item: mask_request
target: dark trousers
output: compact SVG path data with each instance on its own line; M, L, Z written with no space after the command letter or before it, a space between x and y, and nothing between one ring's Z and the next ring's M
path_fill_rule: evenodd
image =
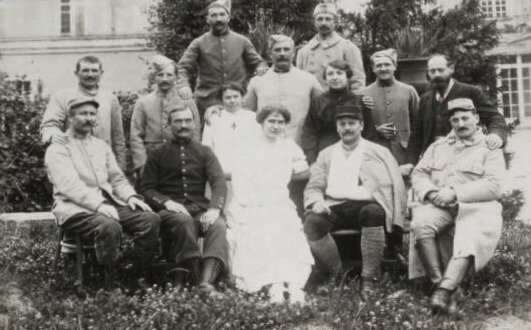
M385 211L377 202L369 201L348 201L344 203L331 206L331 214L317 214L311 211L306 214L304 224L304 230L307 236L310 241L316 241L324 237L332 231L340 229L359 229L362 227L374 227L383 226L385 222Z
M227 269L228 251L228 243L226 235L226 227L225 220L221 217L216 220L204 233L199 222L199 218L205 212L200 212L196 213L191 216L181 212L176 213L167 210L163 210L158 213L162 221L160 228L163 252L167 260L181 263L191 258L215 258L223 262L225 269ZM203 248L203 253L201 254L197 239L200 235L204 237Z
M204 115L206 111L210 106L217 105L222 103L221 99L218 97L217 93L215 93L211 95L206 97L197 97L196 95L195 100L196 104L200 117L201 125L205 124L204 123Z
M115 205L120 219L116 220L99 213L80 213L73 216L60 226L65 231L75 235L79 235L84 239L94 239L96 257L99 263L110 268L114 267L118 259L122 230L132 236L134 241L134 252L140 264L149 264L153 259L158 249L158 239L160 220L159 216L152 212L148 212L131 210L128 206L123 206Z

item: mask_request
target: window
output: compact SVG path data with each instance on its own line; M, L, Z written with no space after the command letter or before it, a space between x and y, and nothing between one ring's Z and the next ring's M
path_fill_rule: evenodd
M61 27L61 34L70 34L71 30L71 25L70 4L70 0L60 0L61 2L60 10L61 20L60 19Z
M500 101L500 105L503 111L504 116L510 118L519 118L518 103L518 89L517 68L504 68L500 70L499 79L501 83L500 89L501 97Z
M480 7L483 13L489 18L505 18L507 14L507 7L506 0L484 0L480 2Z

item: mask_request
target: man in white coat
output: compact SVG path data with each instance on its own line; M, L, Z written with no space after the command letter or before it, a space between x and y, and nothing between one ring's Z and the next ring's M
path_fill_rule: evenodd
M452 130L447 136L433 143L412 172L412 186L422 204L414 209L411 226L412 242L415 247L410 249L409 278L414 278L427 275L436 288L431 298L431 306L434 312L447 312L452 295L468 271L476 271L483 267L493 255L502 229L501 205L496 201L501 195L501 183L506 172L504 159L501 149L490 150L487 146L486 137L478 126L479 118L472 100L465 98L448 101L448 108Z

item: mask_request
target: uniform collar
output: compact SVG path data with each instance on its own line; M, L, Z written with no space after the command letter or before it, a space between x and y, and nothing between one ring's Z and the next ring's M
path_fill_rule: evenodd
M341 39L341 37L334 31L333 31L329 39L323 40L319 34L315 35L308 43L309 47L312 49L318 48L316 47L321 46L325 49L332 47L338 43Z
M481 130L479 127L474 134L470 137L466 139L462 139L458 138L453 129L446 137L446 139L447 143L451 145L456 143L459 142L466 146L470 146L478 144L485 140L485 136Z

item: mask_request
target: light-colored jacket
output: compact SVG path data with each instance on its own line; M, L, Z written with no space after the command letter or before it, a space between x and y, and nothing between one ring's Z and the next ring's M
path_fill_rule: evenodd
M475 269L479 271L493 255L495 248L500 237L502 225L501 206L496 200L502 196L502 182L506 174L505 163L501 149L491 150L487 148L484 134L478 130L470 140L464 141L458 139L452 131L449 135L433 143L424 154L412 173L412 186L420 201L425 202L427 194L431 191L446 187L452 187L456 193L458 206L458 211L455 222L455 233L449 232L445 235L453 235L453 245L446 245L446 249L452 250L443 252L458 257L474 256ZM424 270L414 248L410 256L410 279L424 275ZM439 240L448 240L448 237L440 237Z
M104 190L117 204L126 205L126 201L136 193L120 169L111 148L104 141L92 136L82 139L76 138L72 132L67 130L68 141L65 145L51 144L48 148L45 155L45 165L54 190L54 205L52 211L57 220L58 226L74 215L80 213L94 213L105 200L102 193Z
M385 210L386 216L386 230L391 233L394 225L404 228L407 202L407 196L404 183L396 161L390 152L385 148L367 140L360 171L360 178L362 185L367 189L374 199ZM308 208L316 202L329 199L325 194L327 186L331 158L331 154L337 144L343 143L340 141L322 150L319 154L317 160L311 167L311 171L310 180L305 189L304 194L304 202L305 208Z
M155 91L138 99L134 108L131 121L130 134L130 146L134 170L135 169L143 167L146 161L148 153L172 138L172 134L168 122L169 111L171 106L180 105L188 107L193 111L196 130L194 139L199 140L200 130L200 119L195 102L191 99L186 101L181 99L176 92L174 87L165 98L160 92Z
M312 73L319 81L323 86L327 86L326 82L323 77L323 73L328 63L333 60L342 60L348 63L353 71L353 75L351 79L351 91L357 92L365 87L365 74L361 52L359 48L352 42L342 37L334 31L330 38L324 41L321 40L319 35L314 36L310 41L299 50L296 61L296 66L301 69Z
M50 100L44 114L40 128L42 141L46 143L49 142L53 134L59 132L63 132L67 129L68 107L68 102L75 98L86 97L93 97L99 104L97 118L97 125L93 130L93 135L98 138L106 142L112 149L122 170L126 169L126 146L122 120L121 107L116 96L110 92L99 89L95 95L90 95L78 86L71 89L61 91L51 96Z

